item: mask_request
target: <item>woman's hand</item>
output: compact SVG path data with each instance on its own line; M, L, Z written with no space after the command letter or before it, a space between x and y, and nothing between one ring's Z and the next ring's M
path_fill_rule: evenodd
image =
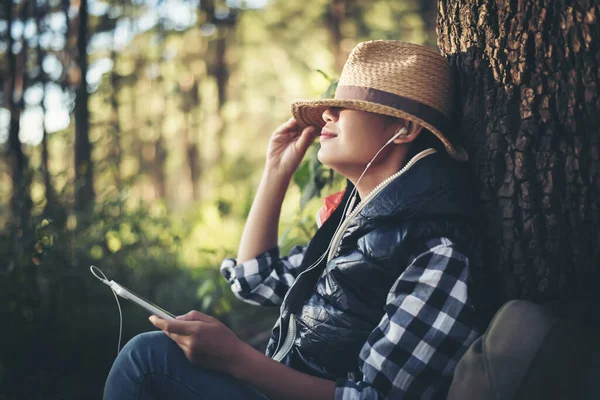
M315 127L307 127L301 130L298 123L294 118L290 118L287 122L283 124L272 134L267 152L267 168L290 177L291 177L299 165L307 150L317 136L318 132Z
M205 368L226 373L253 386L273 399L298 400L303 399L328 400L333 399L336 386L335 382L319 378L302 373L273 360L240 340L226 327L216 319L196 311L192 311L182 316L178 316L176 320L166 320L153 316L149 318L155 326L162 330L177 343L184 352L186 357L194 364Z
M178 316L176 320L165 320L152 315L149 320L158 328L164 331L183 351L187 359L192 363L207 369L230 373L239 359L243 347L247 345L239 339L229 328L216 319L197 311L191 311L184 315Z

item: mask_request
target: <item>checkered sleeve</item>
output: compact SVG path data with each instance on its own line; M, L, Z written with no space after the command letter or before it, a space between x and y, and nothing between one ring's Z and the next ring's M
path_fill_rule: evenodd
M336 384L335 399L353 400L364 399L430 399L445 398L456 364L468 347L479 335L475 325L474 309L468 296L467 285L469 273L468 259L447 238L436 238L428 241L411 258L408 266L393 285L388 295L384 316L377 327L371 333L359 354L359 367L362 373L362 381L339 379Z
M241 300L250 304L270 306L280 305L285 295L300 272L300 268L307 246L296 246L290 252L288 256L280 257L280 251L278 247L273 248L255 258L239 264L232 258L228 258L223 261L220 268L222 274L230 283L233 293Z

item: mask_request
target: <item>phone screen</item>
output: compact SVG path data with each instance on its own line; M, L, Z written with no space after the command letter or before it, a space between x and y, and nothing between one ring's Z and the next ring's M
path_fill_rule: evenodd
M151 302L139 295L127 288L126 288L119 284L120 288L127 292L133 298L129 298L122 296L120 297L123 297L134 302L139 305L151 312L154 313L155 311L150 308L146 307L146 305L140 303L133 299L136 298L144 302L171 317L175 319L175 315L165 310L159 306Z

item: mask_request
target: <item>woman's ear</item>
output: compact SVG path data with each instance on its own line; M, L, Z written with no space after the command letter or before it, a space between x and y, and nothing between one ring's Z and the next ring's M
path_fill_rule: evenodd
M393 143L398 144L412 143L418 136L421 132L423 128L420 124L415 123L411 121L406 121L405 126L401 127L399 131L399 135L394 139Z

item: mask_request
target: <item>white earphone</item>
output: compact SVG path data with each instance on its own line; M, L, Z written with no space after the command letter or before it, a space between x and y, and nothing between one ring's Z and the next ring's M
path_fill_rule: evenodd
M338 231L342 225L345 219L349 217L354 208L357 198L356 196L358 184L373 162L384 148L393 142L398 137L407 134L408 130L403 126L399 131L388 140L377 152L366 166L353 188L349 196L349 200L346 204L342 213L342 217L339 222L332 238L325 252L314 262L307 268L302 273L312 269L318 265L327 255L335 237ZM280 343L282 336L281 332L283 328L282 323L281 313L278 322L280 329L280 333L277 344L275 353L273 359L280 361L288 352L281 352ZM283 311L283 309L287 295L287 293L283 300L281 306ZM285 342L283 346L285 348Z
M384 147L392 142L398 137L407 134L407 129L404 127L403 127L393 136L392 136L384 146Z
M356 201L356 197L355 195L357 190L356 187L372 163L383 149L390 144L397 138L402 135L406 135L408 131L404 126L399 131L388 140L379 150L367 165L363 172L360 176L350 196L350 201L347 203L343 213L343 215L347 218L353 209ZM338 226L338 228L341 224L342 220Z

